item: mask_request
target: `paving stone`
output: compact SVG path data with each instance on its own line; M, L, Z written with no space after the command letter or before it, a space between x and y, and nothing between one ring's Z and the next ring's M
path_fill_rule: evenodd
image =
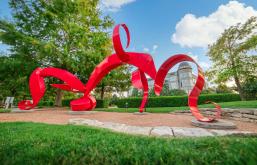
M237 109L226 108L222 108L223 111L226 112L230 113L237 112L239 113L241 111Z
M233 123L232 122L220 119L212 122L202 122L195 119L192 120L192 125L203 128L212 129L235 129L236 127L237 126Z
M155 136L169 137L174 136L173 133L172 129L170 127L166 126L157 126L159 127L154 127L151 131L150 135Z
M80 123L83 125L96 126L102 126L103 124L104 123L97 120L85 119Z
M34 112L34 109L28 110L21 110L17 108L15 108L11 110L11 113L27 113Z
M175 137L182 137L186 136L191 137L196 137L209 136L213 136L213 134L204 129L200 128L192 128L176 127L172 127L173 132Z
M243 118L244 117L252 119L257 119L257 116L248 114L243 114Z
M221 136L234 134L239 135L252 134L254 133L244 131L240 132L241 131L221 130L208 130L200 128L194 128L174 127L163 126L151 127L131 126L124 124L109 122L101 122L97 120L86 119L80 118L72 118L74 119L70 119L68 123L70 124L79 125L85 125L94 126L102 128L106 128L114 131L119 132L131 134L146 135L156 136L167 137L174 137L172 136L181 137L191 137L212 136Z
M120 132L124 132L125 126L127 125L123 124L116 123L110 122L103 122L103 124L99 126L102 128L105 128L110 129L114 131Z
M242 117L242 114L237 112L233 113L230 115L233 117L237 117L238 118Z
M232 135L248 135L253 133L246 131L239 131L225 130L210 130L210 132L212 132L215 136L219 136Z
M80 118L76 118L72 119L69 119L68 124L78 125L82 125L82 122L86 119Z
M252 114L253 116L254 112L253 110L240 110L240 113L245 114Z
M132 134L145 135L150 135L150 130L151 132L152 127L147 127L133 126L125 126L123 130L124 133Z

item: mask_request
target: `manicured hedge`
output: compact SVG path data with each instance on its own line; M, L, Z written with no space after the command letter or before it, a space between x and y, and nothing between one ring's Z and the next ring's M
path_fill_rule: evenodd
M150 97L148 100L147 107L172 107L187 106L188 104L188 97L186 96L160 96L158 97ZM240 96L237 94L207 94L205 95L200 95L198 102L198 104L204 104L205 102L206 101L221 102L240 101ZM142 99L141 97L135 97L131 98L127 98L119 99L113 102L116 105L120 108L126 108L126 102L129 109L130 108L135 108L140 106Z
M96 108L108 108L109 104L110 101L107 99L101 100L103 99L99 99L95 101L97 102ZM70 106L70 101L74 99L64 99L62 102L62 106Z

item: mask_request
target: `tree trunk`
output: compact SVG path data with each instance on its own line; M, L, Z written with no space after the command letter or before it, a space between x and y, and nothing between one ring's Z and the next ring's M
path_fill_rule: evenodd
M237 76L234 76L234 78L239 94L242 101L245 100L246 100L246 99L243 92L239 79Z
M101 96L100 96L103 101L104 98L104 91L105 87L103 83L101 86Z
M63 93L61 89L57 89L55 101L55 104L54 105L58 107L61 107L62 105L62 99Z

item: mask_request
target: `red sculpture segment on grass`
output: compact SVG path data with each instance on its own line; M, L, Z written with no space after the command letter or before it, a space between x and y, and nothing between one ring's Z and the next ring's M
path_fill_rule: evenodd
M90 95L91 92L104 77L112 70L124 64L129 64L139 68L132 73L132 85L137 88L143 90L143 98L140 106L139 111L143 113L148 97L148 84L146 74L155 81L154 89L156 94L159 95L162 89L165 77L170 69L179 62L188 61L195 63L198 69L198 75L196 83L189 95L188 102L191 111L197 120L207 122L213 121L216 118L220 117L220 108L217 104L213 103L216 107L218 111L216 117L205 117L199 112L197 104L198 98L204 86L204 79L203 72L199 65L189 56L181 54L172 56L166 61L165 61L157 72L156 71L155 65L151 55L144 53L130 52L126 52L123 48L120 37L120 26L125 30L127 37L127 42L126 49L130 43L130 36L128 28L125 24L120 24L115 27L113 33L113 45L115 53L106 57L101 63L97 65L91 74L87 83L83 84L76 76L69 72L61 69L49 67L50 68L37 68L32 73L29 80L29 84L32 100L26 100L19 102L18 107L22 110L27 110L35 107L44 95L46 89L44 79L46 77L54 77L63 81L65 84L51 84L51 86L57 88L68 91L84 93L82 97L70 102L71 108L74 111L85 111L94 109L96 106L96 101L94 97Z

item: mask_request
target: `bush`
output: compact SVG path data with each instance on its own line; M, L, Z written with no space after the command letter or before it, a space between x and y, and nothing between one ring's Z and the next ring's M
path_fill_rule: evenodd
M150 97L148 100L147 107L172 107L187 106L188 104L188 97L186 96L161 96L159 97ZM221 102L240 101L240 96L237 94L209 94L205 95L200 95L198 102L198 104L203 104L207 101ZM116 105L120 108L125 108L126 103L128 103L128 108L135 108L140 106L142 99L141 97L136 97L132 98L125 98L117 100L113 103Z
M54 102L52 101L40 101L38 105L39 107L46 106L53 106L54 104Z
M11 109L6 109L0 108L0 113L10 113L11 111Z
M97 100L96 99L97 106L96 104L96 108L108 108L110 101L111 100L105 99L103 100L101 99ZM74 100L72 99L65 99L63 100L62 101L62 106L70 106L70 101Z
M252 78L247 80L245 80L247 81L242 84L242 89L244 93L244 95L247 101L248 100L256 100L257 98L257 78Z
M97 102L96 108L108 108L110 101L111 100L106 99L102 100L101 98L100 100L96 100Z

